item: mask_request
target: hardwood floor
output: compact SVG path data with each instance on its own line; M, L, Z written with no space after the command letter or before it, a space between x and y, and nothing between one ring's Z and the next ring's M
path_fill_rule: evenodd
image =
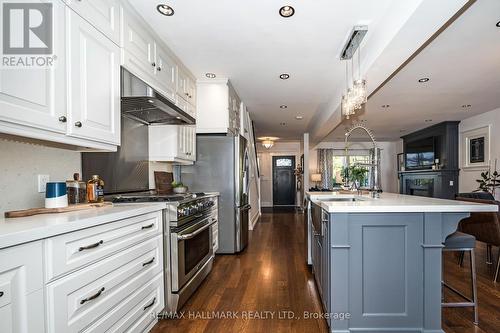
M240 255L217 255L213 271L182 309L185 317L181 319L161 320L153 329L152 333L181 332L310 332L328 332L327 326L323 319L303 319L304 312L320 314L322 312L313 277L305 265L304 248L303 215L283 210L271 212L266 211L250 236L249 247ZM485 246L480 244L477 254L480 321L479 328L472 325L472 309L444 309L443 314L443 327L446 333L500 333L500 283L494 284L491 280L491 271L485 264ZM468 256L462 269L458 266L455 256L448 252L445 256L446 279L454 286L463 290L468 290ZM287 314L303 318L299 320L286 318ZM214 312L227 318L213 318Z

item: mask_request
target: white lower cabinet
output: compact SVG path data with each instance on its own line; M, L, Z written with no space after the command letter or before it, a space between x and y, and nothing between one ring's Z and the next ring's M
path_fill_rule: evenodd
M42 241L35 242L0 250L0 332L5 333L32 333L45 332L44 305L43 280L43 274Z
M46 292L47 296L48 332L102 332L102 329L86 330L98 319L101 325L96 322L96 326L115 324L112 320L102 321L102 316L110 317L115 311L127 313L137 308L137 304L129 303L128 299L141 288L160 275L163 269L162 235L158 235L154 238L123 251L114 256L105 259L47 285ZM162 305L162 299L157 298L153 304ZM147 298L148 292L142 295ZM122 317L119 321L127 320Z
M0 249L0 333L60 333L83 332L91 333L112 332L147 332L157 321L157 314L165 308L164 291L164 260L161 212L154 212L104 224L21 245Z

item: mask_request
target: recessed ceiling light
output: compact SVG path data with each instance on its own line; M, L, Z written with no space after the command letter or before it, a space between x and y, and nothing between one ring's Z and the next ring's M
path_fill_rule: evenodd
M163 15L168 16L173 16L174 14L174 9L171 7L165 4L161 4L157 6L157 11Z
M303 116L296 116L295 119L300 120L304 119L303 118Z
M282 109L286 109L287 107L287 105L280 105L281 110Z
M288 73L284 73L280 75L280 77L279 75L280 79L285 80L290 78L290 75Z
M419 79L418 82L423 83L428 82L430 79L426 77Z
M279 11L280 16L287 18L293 16L295 12L295 9L291 6L287 5L282 7L281 7Z
M148 99L148 102L152 104L154 103L154 101L150 99Z
M285 126L287 124L285 122L281 122L280 124L281 126Z
M215 78L216 76L216 74L212 73L207 73L204 75L208 78Z
M175 116L177 117L175 118L180 120L182 118L179 116Z
M464 108L470 108L471 106L471 104L465 104L460 107Z
M432 119L425 119L425 122L432 122Z
M496 23L496 26L500 28L500 21Z
M391 106L387 104L380 106L383 108L388 108Z

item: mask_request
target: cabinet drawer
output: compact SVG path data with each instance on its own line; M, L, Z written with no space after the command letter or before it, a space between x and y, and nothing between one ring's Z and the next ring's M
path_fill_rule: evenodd
M155 278L135 292L128 298L107 314L101 318L83 332L124 332L128 331L135 332L129 329L134 323L138 324L147 318L151 323L156 321L156 314L160 312L164 307L163 273L159 273Z
M133 304L127 304L126 299L150 282L163 271L163 261L162 234L149 240L127 249L116 255L107 258L47 285L46 290L48 309L48 324L49 332L80 332L88 327L97 319L108 313L121 303L129 307L129 310L133 308Z
M153 236L161 233L162 227L162 218L161 211L147 214L86 229L50 238L45 241L46 271L47 282L59 276L81 267L92 263L109 255Z

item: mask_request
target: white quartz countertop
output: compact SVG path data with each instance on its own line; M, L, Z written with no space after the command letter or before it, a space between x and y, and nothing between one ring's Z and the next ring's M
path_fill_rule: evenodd
M306 192L306 196L313 202L318 203L322 208L331 213L368 213L391 212L494 212L498 211L498 206L453 200L440 199L389 193L381 193L380 198L372 198L367 195L343 194L336 192ZM328 201L334 198L341 199L355 198L355 201Z
M35 216L16 218L10 218L0 217L0 249L3 248L33 241L106 223L161 210L166 207L166 203L135 203L133 204L115 204L110 207L106 207L63 213L35 215Z

